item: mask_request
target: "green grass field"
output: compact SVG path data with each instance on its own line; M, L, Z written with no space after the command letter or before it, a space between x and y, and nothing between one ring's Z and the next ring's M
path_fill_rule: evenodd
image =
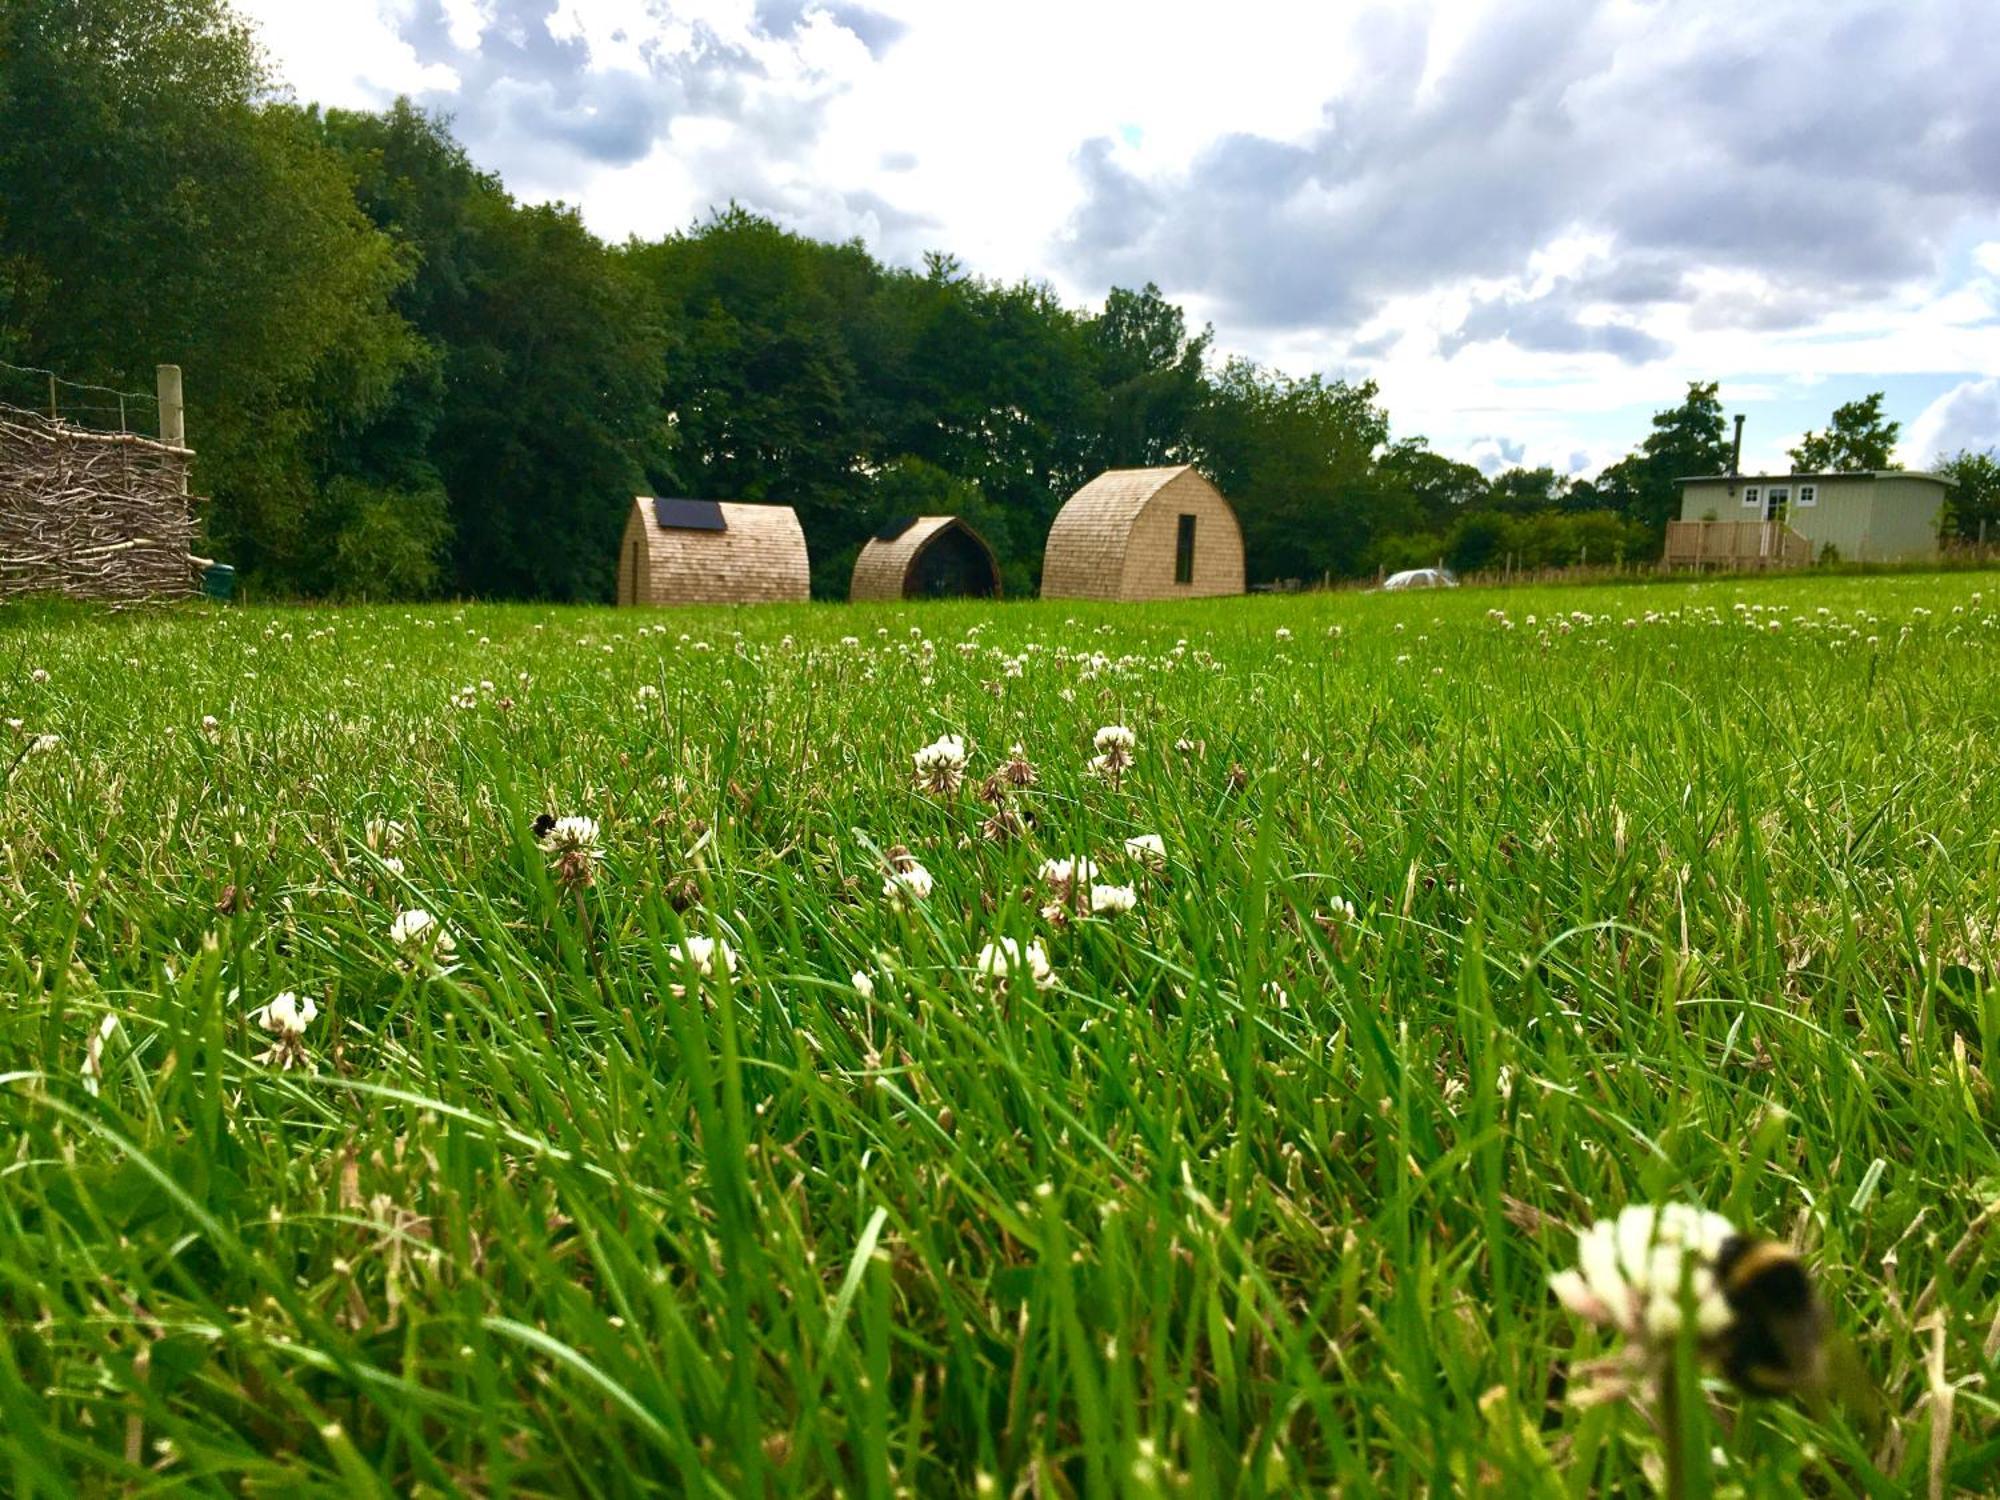
M1660 1446L1642 1405L1566 1402L1558 1375L1610 1346L1549 1296L1581 1225L1633 1203L1694 1200L1799 1246L1885 1401L1887 1422L1709 1387L1682 1412L1691 1494L1990 1494L2000 1467L2000 1121L1990 1080L2000 1032L2000 578L1956 575L1095 607L1031 604L625 613L510 607L0 613L0 1047L0 1443L7 1493L698 1494L1651 1494ZM1137 895L1130 912L1076 917L1040 869L1082 855ZM541 813L596 818L604 857L557 867L531 826ZM963 787L920 791L912 756L953 733L969 746ZM288 1052L255 1015L286 991L318 1011ZM1051 980L979 965L999 938L1043 945ZM434 914L454 946L398 945L391 923L413 907ZM928 898L883 896L896 845L929 871ZM1092 771L1100 726L1136 732L1129 770ZM1018 744L1036 784L980 797ZM735 958L698 973L684 936L720 940ZM1125 849L1145 833L1163 841L1163 867Z

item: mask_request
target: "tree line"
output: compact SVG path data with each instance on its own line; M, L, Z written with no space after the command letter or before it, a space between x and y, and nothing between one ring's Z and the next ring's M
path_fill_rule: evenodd
M941 252L914 269L883 265L860 243L819 243L733 205L661 240L603 244L568 206L522 204L470 161L444 121L402 102L377 114L317 109L284 100L248 26L221 0L14 0L0 12L0 359L136 385L161 361L184 367L208 546L270 591L358 599L454 594L570 600L609 597L618 535L632 494L654 492L793 503L811 541L816 593L840 596L861 541L892 517L935 510L962 514L994 544L1010 593L1032 591L1048 526L1064 498L1104 467L1196 462L1217 481L1241 514L1252 581L1318 580L1440 560L1461 568L1650 556L1678 502L1677 477L1725 468L1729 449L1715 385L1695 384L1631 455L1590 482L1519 467L1493 476L1393 433L1372 381L1290 376L1217 352L1155 286L1115 290L1094 310L1068 306L1044 284L981 279ZM1807 443L1871 430L1866 410ZM1852 442L1820 464L1859 467Z

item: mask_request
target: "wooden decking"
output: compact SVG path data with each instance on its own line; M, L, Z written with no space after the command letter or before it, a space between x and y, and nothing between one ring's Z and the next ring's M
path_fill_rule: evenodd
M1779 521L1694 521L1668 521L1663 559L1667 567L1754 569L1804 567L1812 562L1811 542Z

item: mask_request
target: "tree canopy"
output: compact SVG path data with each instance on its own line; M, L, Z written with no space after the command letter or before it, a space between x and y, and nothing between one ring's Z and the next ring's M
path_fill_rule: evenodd
M1898 422L1886 420L1883 413L1884 392L1875 392L1861 399L1842 404L1833 413L1827 428L1822 432L1808 431L1790 454L1797 473L1870 471L1892 467L1894 449L1901 429Z
M612 590L616 541L633 494L647 491L794 504L807 531L817 594L841 596L858 546L887 519L920 510L962 513L996 548L1009 593L1033 590L1048 527L1063 500L1104 467L1195 463L1217 482L1241 515L1252 582L1315 581L1443 558L1462 568L1643 555L1677 507L1680 478L1724 470L1730 453L1716 384L1694 382L1630 455L1588 482L1541 467L1487 474L1396 432L1372 381L1281 373L1217 350L1157 285L1111 288L1099 308L1069 306L1044 283L978 278L943 250L908 268L883 264L861 242L821 243L732 204L661 240L604 245L568 206L523 204L467 158L445 122L402 101L380 112L320 111L283 102L248 30L223 0L16 0L0 10L0 357L125 387L148 385L156 362L184 367L207 545L270 592L384 599L441 594L601 600ZM1896 436L1877 395L1842 407L1797 455L1814 468L1881 466Z

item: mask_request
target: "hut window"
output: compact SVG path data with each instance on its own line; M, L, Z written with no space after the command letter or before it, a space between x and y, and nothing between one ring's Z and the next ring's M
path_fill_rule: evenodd
M1767 491L1767 516L1774 518L1786 507L1789 500L1789 487L1779 486L1770 486Z
M1743 492L1743 506L1748 507L1757 507L1760 503L1760 489L1756 486L1746 486Z
M1192 514L1181 514L1178 519L1178 527L1174 577L1176 584L1191 584L1193 580L1195 538L1197 517Z
M1802 508L1816 506L1817 502L1817 485L1806 484L1799 487L1796 505Z

